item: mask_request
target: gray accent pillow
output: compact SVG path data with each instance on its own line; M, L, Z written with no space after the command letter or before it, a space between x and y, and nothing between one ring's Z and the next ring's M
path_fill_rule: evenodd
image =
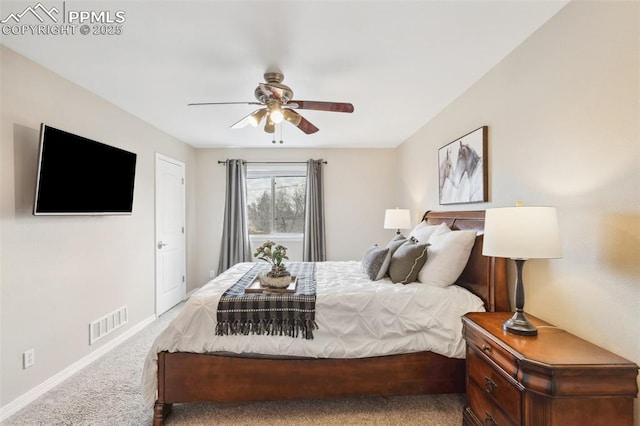
M400 283L405 284L417 281L419 273L427 260L429 243L419 243L415 238L411 238L399 247L392 255L388 270L389 276L394 283Z
M368 249L364 255L361 263L362 269L372 281L376 281L384 277L386 273L386 269L385 261L389 252L389 248L382 248L375 245Z
M387 246L390 250L389 256L392 256L395 251L403 244L408 241L406 237L402 234L397 234L387 245Z
M396 235L386 246L389 250L387 254L382 267L378 275L380 279L388 274L388 270L391 260L393 253L403 244L408 240L402 233Z

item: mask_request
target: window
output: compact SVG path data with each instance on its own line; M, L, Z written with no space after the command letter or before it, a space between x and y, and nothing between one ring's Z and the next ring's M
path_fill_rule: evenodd
M306 186L306 164L249 164L247 170L247 195L249 230L249 235L271 235L294 234L301 235L304 231L304 217Z

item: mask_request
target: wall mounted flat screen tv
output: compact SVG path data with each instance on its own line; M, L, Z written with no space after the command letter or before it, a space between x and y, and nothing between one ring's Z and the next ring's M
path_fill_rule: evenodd
M34 211L34 215L110 215L132 214L136 162L137 154L54 128L43 123L40 130L40 149Z

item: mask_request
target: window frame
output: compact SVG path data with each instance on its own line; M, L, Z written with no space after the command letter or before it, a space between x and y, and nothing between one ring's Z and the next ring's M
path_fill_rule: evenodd
M270 232L267 234L249 234L250 239L273 239L295 241L302 240L304 236L304 224L302 232L277 232L276 219L276 179L280 178L297 177L303 177L305 180L305 210L306 208L306 195L307 173L307 167L306 163L256 163L247 165L247 181L250 179L270 178L271 201L270 210Z

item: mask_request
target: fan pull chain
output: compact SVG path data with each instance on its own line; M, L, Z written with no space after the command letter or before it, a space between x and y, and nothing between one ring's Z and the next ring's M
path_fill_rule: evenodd
M283 128L282 123L279 124L280 130L280 138L279 143L282 144L284 143L282 134L283 132ZM274 132L273 137L272 144L276 144L275 131Z

